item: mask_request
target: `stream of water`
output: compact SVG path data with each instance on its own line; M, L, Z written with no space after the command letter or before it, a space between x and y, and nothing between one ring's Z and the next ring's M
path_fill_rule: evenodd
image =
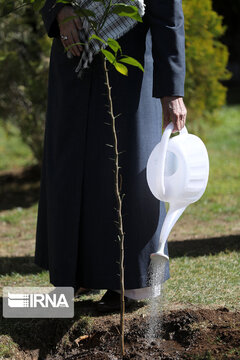
M149 270L149 277L150 281L149 286L151 286L150 312L149 317L149 322L147 330L145 335L148 342L157 341L155 340L161 341L161 331L163 310L164 300L164 281L166 260L163 260L155 262L151 262Z

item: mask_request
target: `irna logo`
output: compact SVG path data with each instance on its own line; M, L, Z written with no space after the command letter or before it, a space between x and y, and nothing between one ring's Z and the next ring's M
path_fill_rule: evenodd
M55 294L57 293L49 294L40 294L36 293L30 294L23 294L25 293L20 294L12 293L8 292L8 306L12 308L35 308L39 306L43 308L49 307L56 308L64 307L68 309L69 305L66 298L64 294Z
M3 317L20 318L28 317L26 318L70 318L74 317L74 287L54 287L51 286L47 287L3 287Z

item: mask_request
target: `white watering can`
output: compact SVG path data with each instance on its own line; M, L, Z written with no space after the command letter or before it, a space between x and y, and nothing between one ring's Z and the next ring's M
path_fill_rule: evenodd
M169 260L169 258L164 252L164 247L171 230L188 205L195 202L200 199L206 189L209 173L209 160L207 150L201 139L193 134L189 134L185 126L179 133L180 134L169 139L174 127L172 121L166 128L159 143L154 148L150 155L147 163L146 172L148 185L154 196L158 199L169 203L169 208L163 224L160 236L158 249L156 253L151 254L151 260L156 261Z

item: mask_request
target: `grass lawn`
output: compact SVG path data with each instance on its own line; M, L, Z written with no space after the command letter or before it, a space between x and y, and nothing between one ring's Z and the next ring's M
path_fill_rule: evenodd
M239 296L240 292L240 258L239 254L240 246L240 130L239 126L240 114L240 106L225 106L220 113L221 126L211 127L204 123L204 141L208 150L210 163L210 170L208 186L202 198L197 202L189 206L175 226L169 238L169 251L174 257L170 258L170 272L171 277L166 283L166 295L170 303L174 302L212 305L221 304L233 308L240 308Z
M210 169L209 180L207 188L204 194L200 200L188 207L172 233L170 239L175 237L180 238L182 233L183 238L206 237L219 236L231 234L240 234L240 228L240 157L240 130L239 126L240 116L240 106L231 106L223 108L219 115L221 122L221 126L211 127L206 124L203 125L204 137L204 141L209 153Z
M19 135L19 129L11 124L7 123L4 129L0 120L0 154L1 158L0 165L0 171L4 171L11 170L32 164L34 162L32 154L29 150L28 146L23 143Z
M220 111L221 125L214 127L204 124L204 141L208 149L210 161L210 175L207 190L201 199L196 203L189 206L176 225L169 238L170 268L171 277L165 284L165 306L168 308L194 306L205 306L210 307L225 306L231 310L240 309L239 295L240 291L240 185L240 130L239 126L240 112L240 106L227 106ZM16 199L10 196L10 202L3 202L0 211L0 233L1 241L0 254L1 258L0 267L0 286L50 286L48 272L42 270L33 264L36 219L37 213L37 196L39 189L39 180L21 185L21 190L27 193L34 188L35 196L30 197L27 204L22 205L21 196ZM6 171L10 172L30 164L32 158L30 152L19 140L18 132L13 129L10 138L6 137L0 127L0 154L1 158L0 173L0 178L6 175ZM24 326L25 322L21 319L15 323L5 320L0 323L0 359L10 357L14 354L17 360L17 347L8 329L13 326ZM90 301L97 301L101 294L85 297ZM6 191L14 192L14 182ZM77 316L78 322L83 318L81 311ZM146 306L141 311L148 311ZM5 196L1 188L1 194Z

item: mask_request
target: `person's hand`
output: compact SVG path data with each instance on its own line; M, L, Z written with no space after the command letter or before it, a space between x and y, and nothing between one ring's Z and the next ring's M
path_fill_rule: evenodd
M174 125L173 133L180 131L184 126L186 121L187 110L183 101L183 97L173 96L166 96L162 98L161 99L163 114L163 129L165 129L168 124L172 121Z
M67 39L60 39L63 45L65 49L74 43L76 43L80 42L79 36L78 34L78 30L82 29L82 23L80 19L77 15L72 7L68 5L62 7L58 13L57 15L57 19L59 26L60 32L60 36L62 35L67 37ZM83 50L82 46L79 44L71 47L69 50L74 56L80 56ZM75 17L63 23L60 23L66 18L74 16L76 16Z

